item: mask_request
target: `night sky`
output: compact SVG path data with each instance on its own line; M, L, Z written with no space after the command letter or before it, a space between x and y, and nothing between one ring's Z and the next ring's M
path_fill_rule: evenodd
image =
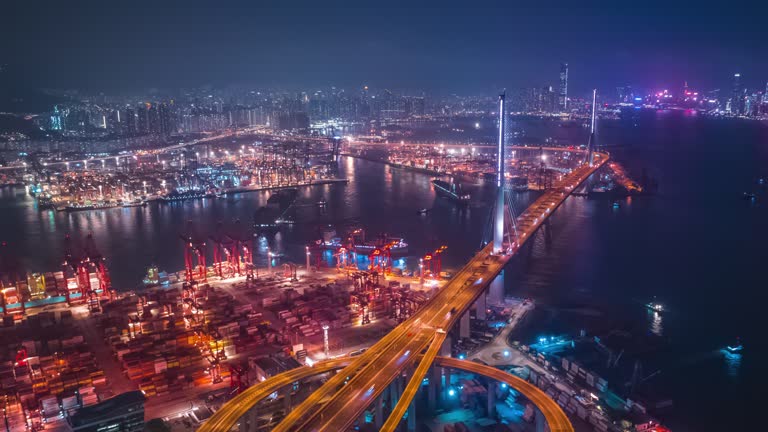
M768 26L765 12L756 3L684 1L600 2L578 1L532 2L543 6L514 6L515 1L370 2L377 6L360 6L364 3L291 0L282 2L242 1L56 1L4 1L0 63L7 64L15 83L36 87L79 88L112 92L180 86L250 84L261 86L371 86L451 92L495 91L499 87L556 85L560 62L569 62L573 92L583 91L594 86L609 89L619 85L680 88L684 79L698 88L727 87L733 72L740 72L746 85L763 88L768 77Z

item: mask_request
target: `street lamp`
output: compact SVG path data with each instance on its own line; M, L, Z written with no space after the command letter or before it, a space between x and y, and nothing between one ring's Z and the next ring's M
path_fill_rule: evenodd
M323 330L324 351L324 352L326 359L329 357L329 338L328 334L329 326L325 323L322 328Z

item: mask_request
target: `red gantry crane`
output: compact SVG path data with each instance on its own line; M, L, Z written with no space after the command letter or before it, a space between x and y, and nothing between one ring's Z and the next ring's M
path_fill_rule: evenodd
M179 236L184 241L185 281L207 281L206 250L206 242L197 235L196 235L190 222L185 234Z

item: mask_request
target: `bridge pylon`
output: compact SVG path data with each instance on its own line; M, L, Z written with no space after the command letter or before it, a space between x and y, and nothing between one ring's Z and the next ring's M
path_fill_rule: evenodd
M594 159L593 154L595 150L596 140L596 94L597 90L593 88L592 110L591 117L590 130L590 134L587 147L586 158L585 163L592 167L594 163Z
M499 125L497 149L497 167L496 171L497 183L497 197L494 211L493 230L493 252L498 253L503 250L504 225L504 218L505 214L504 210L505 202L504 192L505 176L505 162L504 158L505 136L505 92L499 95L498 107L499 113Z

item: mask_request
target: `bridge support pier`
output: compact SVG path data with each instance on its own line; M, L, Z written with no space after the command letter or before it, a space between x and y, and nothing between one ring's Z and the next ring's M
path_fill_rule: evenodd
M486 314L487 307L486 302L486 294L484 290L478 298L475 303L476 309L476 318L479 320L486 320L487 317Z
M487 393L487 417L491 418L495 417L496 411L496 393L497 383L494 381L490 381L488 385Z
M446 399L450 398L448 393L451 387L451 370L448 368L443 368L445 380L444 387L445 394L444 398Z
M393 404L393 407L397 405L397 403L400 399L403 391L403 382L402 375L398 375L395 379L394 386L394 390L395 396Z
M283 400L285 413L287 413L291 411L292 405L292 398L290 386L286 387L283 391Z
M470 338L470 315L468 310L460 319L460 323L459 334L460 338Z
M535 408L535 428L536 432L549 432L549 428L547 424L546 420L540 409Z
M382 426L384 421L383 416L383 395L380 395L374 403L375 405L375 424L376 428L380 430Z
M502 270L496 278L491 282L489 292L489 297L488 301L492 304L496 304L503 303L504 299L504 271Z
M407 428L408 432L416 432L416 405L415 398L411 400L408 411L407 420Z
M435 411L436 407L436 403L437 395L441 394L442 381L442 377L441 368L433 366L430 371L428 391L428 407L430 411Z
M251 432L256 430L257 420L256 409L252 407L244 416L240 419L239 428L238 427L239 432Z

